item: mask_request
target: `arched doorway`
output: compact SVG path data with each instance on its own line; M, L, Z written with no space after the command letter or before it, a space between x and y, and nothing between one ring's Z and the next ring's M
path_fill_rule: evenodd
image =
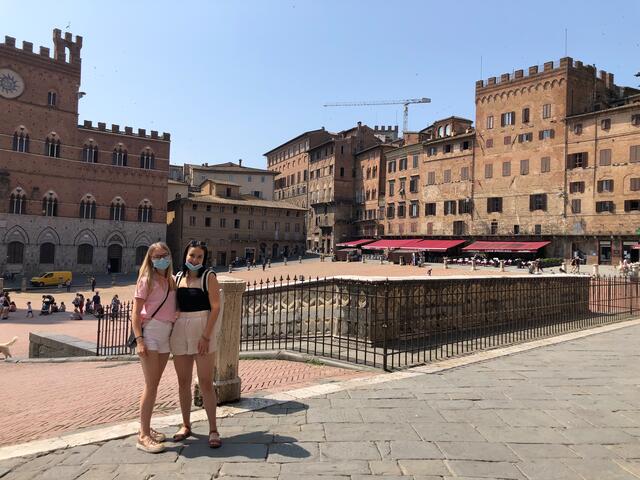
M277 243L272 245L272 258L274 259L278 258L279 246Z
M122 246L117 244L112 244L108 246L108 250L107 261L110 267L110 273L120 273L122 266Z

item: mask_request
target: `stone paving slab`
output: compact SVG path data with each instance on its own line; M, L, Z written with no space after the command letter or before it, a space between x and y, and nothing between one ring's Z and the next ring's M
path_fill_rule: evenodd
M1 479L108 479L219 478L223 479L400 480L506 479L513 480L601 480L640 479L640 353L637 348L638 325L502 357L497 357L439 372L395 376L391 382L363 381L347 389L305 398L288 394L290 399L257 411L242 413L220 421L224 447L213 451L206 446L207 424L200 422L194 424L195 436L182 444L167 443L167 452L154 456L135 451L133 437L55 451L46 455L22 457L0 462ZM162 429L171 434L173 426Z

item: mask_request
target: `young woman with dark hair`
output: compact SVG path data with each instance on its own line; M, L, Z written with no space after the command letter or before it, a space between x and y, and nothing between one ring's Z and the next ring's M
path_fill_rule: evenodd
M191 435L191 426L190 417L192 396L191 391L193 367L195 362L200 389L202 393L204 406L209 422L209 436L208 443L211 448L217 448L222 445L216 423L217 397L213 386L217 340L221 322L222 302L220 287L214 271L206 268L208 253L205 242L192 241L186 247L183 255L182 270L176 276L178 311L178 316L171 335L170 342L174 365L178 377L180 405L183 419L183 424L173 437L175 441L183 441Z

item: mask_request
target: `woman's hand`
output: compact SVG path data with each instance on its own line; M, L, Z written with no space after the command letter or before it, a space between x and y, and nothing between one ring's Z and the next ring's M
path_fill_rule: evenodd
M143 357L147 355L147 351L146 346L142 337L141 337L137 339L136 348L136 352L138 356Z
M198 342L198 354L199 354L203 355L208 353L209 349L209 345L210 339L208 339L203 336L201 336Z

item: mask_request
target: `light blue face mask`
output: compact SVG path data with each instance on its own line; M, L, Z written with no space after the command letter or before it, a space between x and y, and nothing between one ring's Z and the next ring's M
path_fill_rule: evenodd
M170 261L168 257L162 257L164 258L156 259L152 259L152 261L153 267L159 270L166 270L170 265Z
M196 264L198 265L191 264L188 260L187 262L186 260L185 265L188 269L192 271L196 271L202 268L204 266L201 264Z

